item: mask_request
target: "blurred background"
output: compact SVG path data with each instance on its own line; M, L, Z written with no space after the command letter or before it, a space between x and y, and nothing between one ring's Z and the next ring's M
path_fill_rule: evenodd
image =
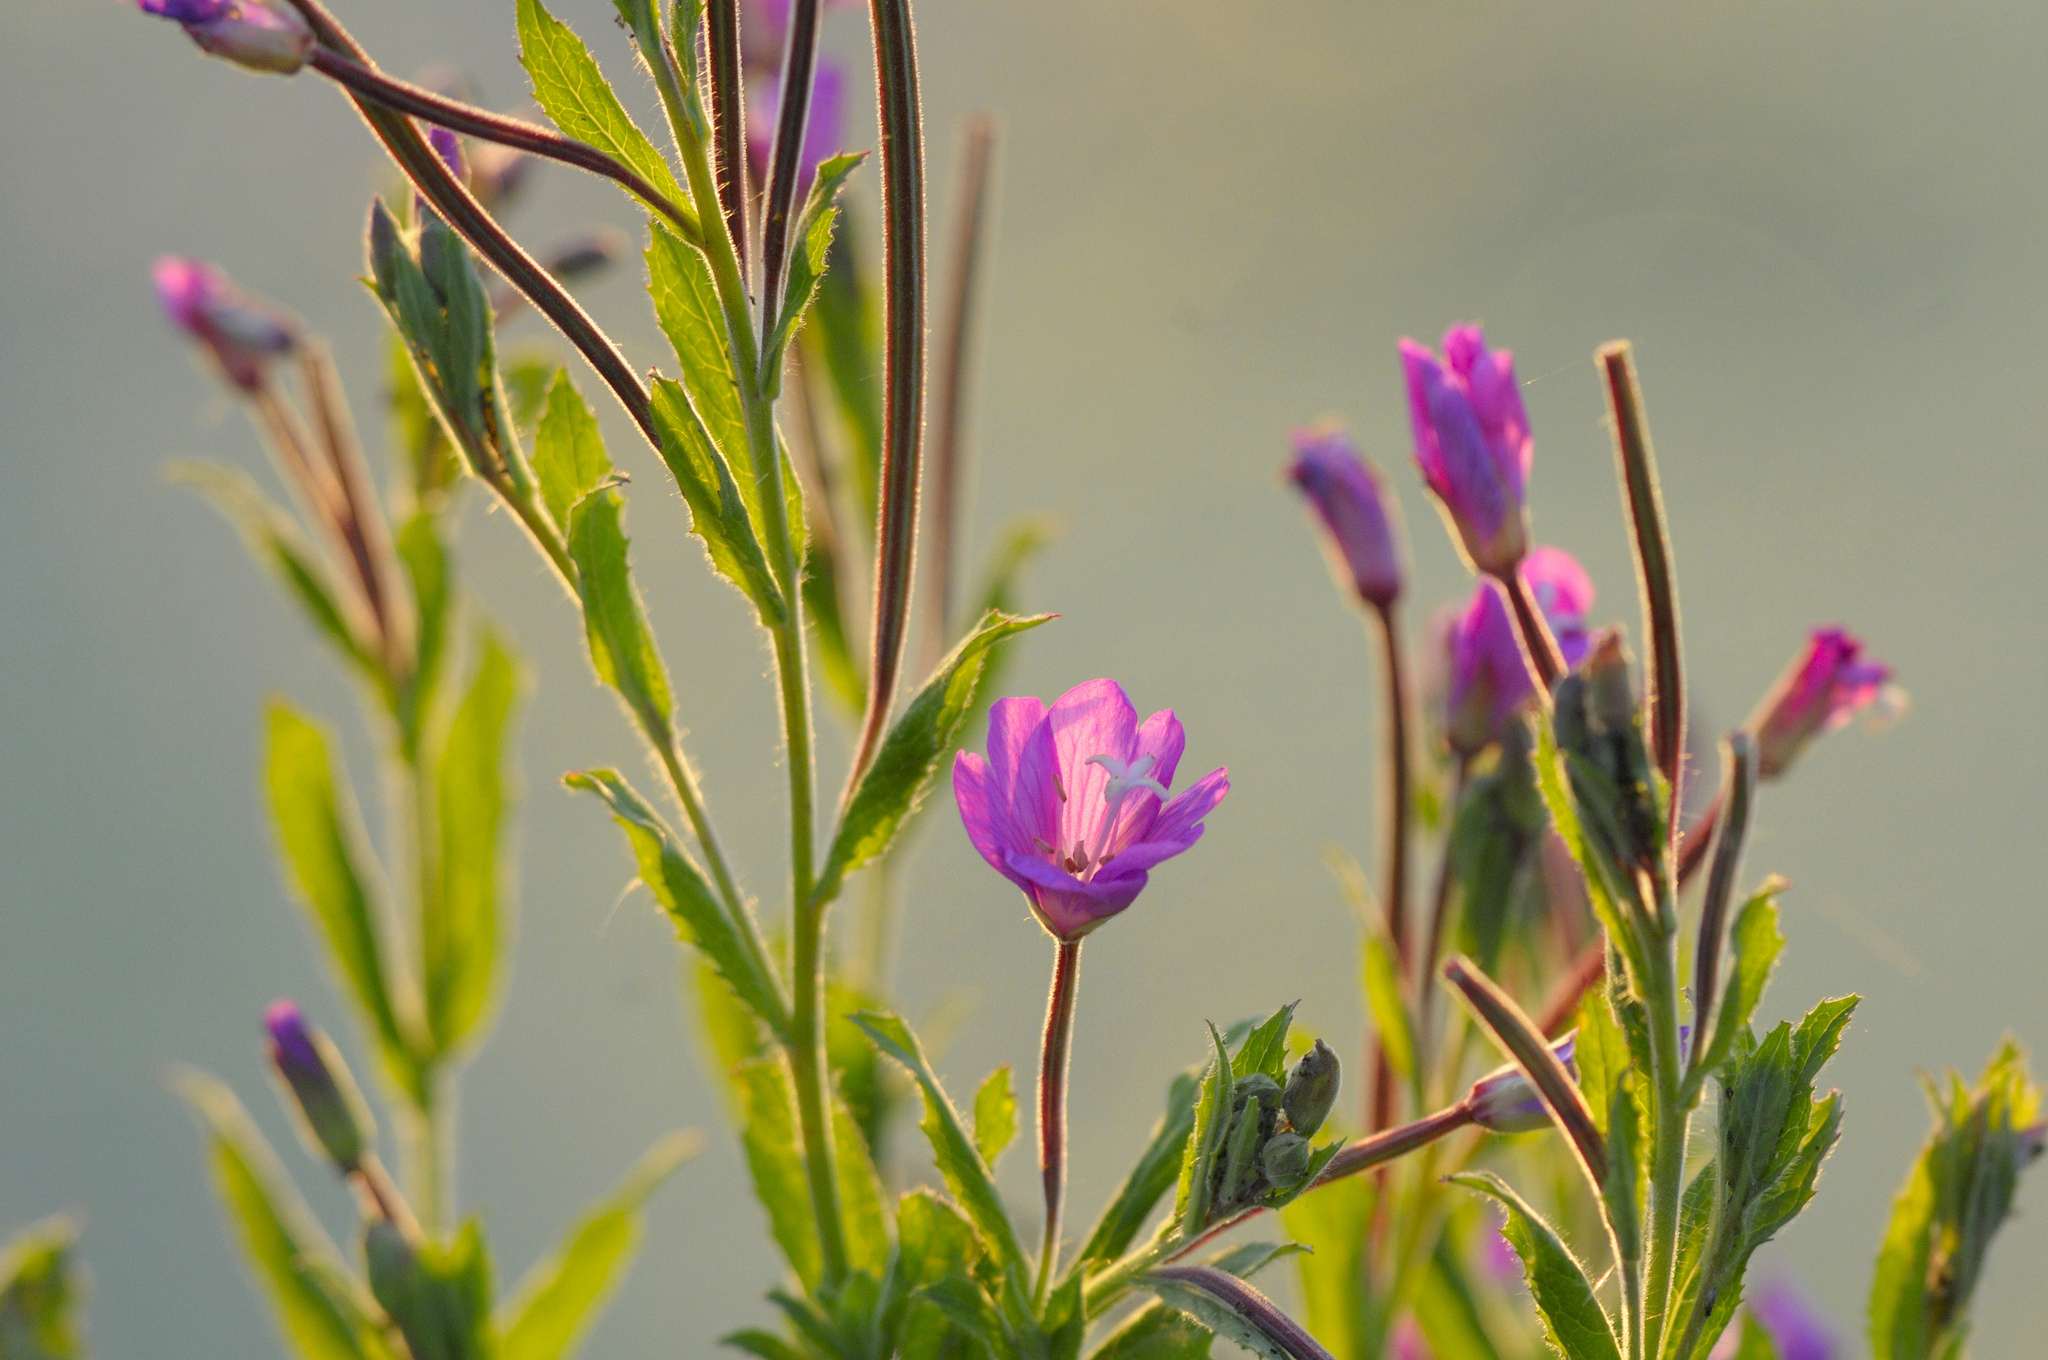
M1816 622L1846 622L1897 668L1915 704L1892 733L1830 738L1766 797L1749 871L1789 874L1788 951L1764 1007L1771 1020L1850 989L1868 997L1833 1068L1849 1117L1816 1205L1761 1259L1811 1291L1855 1350L1876 1235L1927 1122L1913 1069L1980 1065L2003 1031L2046 1043L2047 657L2038 546L2048 501L2047 11L2036 5L1357 4L1355 0L1045 0L1019 7L926 0L918 10L936 204L943 206L958 118L983 107L1001 119L1000 175L975 424L980 504L1058 512L1067 536L1032 574L1025 601L1064 616L1023 644L1011 688L1048 696L1101 673L1185 720L1190 774L1227 763L1235 788L1196 854L1163 868L1136 909L1091 940L1074 1059L1074 1213L1092 1214L1155 1117L1167 1073L1201 1055L1201 1027L1300 997L1302 1022L1358 1051L1355 928L1319 857L1326 843L1371 853L1374 677L1365 632L1333 590L1281 466L1288 426L1340 414L1402 490L1416 578L1410 621L1468 587L1413 474L1393 343L1474 318L1515 354L1536 433L1537 535L1577 553L1601 588L1600 620L1637 620L1591 350L1617 335L1635 340L1672 519L1699 722L1738 722ZM261 1074L260 1010L286 994L362 1052L276 872L256 789L260 703L280 691L355 732L354 696L213 511L159 475L168 458L262 459L252 434L156 312L147 267L160 251L208 256L333 339L368 433L382 386L382 320L358 283L364 210L385 172L365 129L324 81L244 77L123 3L5 4L0 79L0 743L0 1227L80 1207L101 1355L272 1355L270 1325L226 1242L167 1064L194 1062L235 1085L338 1231L345 1203L298 1151ZM655 1201L643 1255L590 1354L709 1353L711 1337L761 1319L773 1263L676 987L678 952L604 817L554 782L566 768L639 761L623 721L592 681L575 619L503 520L473 512L462 545L473 590L525 649L536 682L522 718L518 950L498 1032L471 1069L460 1117L462 1202L486 1217L509 1282L664 1129L701 1125L712 1143ZM774 902L783 817L766 653L733 593L711 579L664 473L602 404L633 493L637 561L715 807L755 889ZM940 810L916 855L898 977L913 1018L967 1003L942 1065L956 1091L1007 1060L1028 1088L1051 945ZM338 11L389 69L456 61L498 108L524 104L509 0L345 0ZM2048 1177L2035 1175L1978 1299L1977 1353L2033 1354L2048 1323ZM527 240L633 213L613 189L546 167L514 225ZM668 362L631 263L586 297L637 363ZM560 0L637 107L652 107L603 0ZM828 47L866 70L859 8L828 15ZM1005 1180L1028 1203L1029 1152L1012 1152ZM858 100L850 144L872 146L872 113Z

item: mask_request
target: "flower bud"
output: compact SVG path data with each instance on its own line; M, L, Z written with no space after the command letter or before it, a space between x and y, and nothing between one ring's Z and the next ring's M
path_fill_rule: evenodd
M1389 605L1401 593L1404 576L1398 530L1385 485L1378 472L1360 457L1353 439L1335 423L1293 431L1295 458L1287 474L1309 501L1323 525L1332 563L1342 583L1355 590L1362 600L1380 606Z
M306 1021L294 1002L280 999L267 1010L264 1023L271 1039L270 1058L274 1068L289 1089L301 1119L301 1131L310 1151L324 1152L345 1173L357 1172L375 1130L362 1098L342 1058L327 1037Z
M1274 1188L1284 1191L1295 1189L1306 1176L1312 1156L1312 1150L1307 1138L1295 1133L1278 1133L1267 1142L1262 1152L1262 1168L1266 1179Z
M1631 889L1638 871L1656 867L1665 852L1665 821L1624 647L1618 630L1608 629L1598 634L1584 663L1561 681L1555 692L1554 731L1559 748L1576 758L1569 767L1571 785L1590 846L1609 864L1613 882Z
M1501 739L1536 692L1510 608L1498 583L1482 580L1475 586L1473 599L1450 630L1448 680L1445 689L1445 731L1453 750L1469 758ZM1595 590L1587 574L1566 551L1541 546L1531 551L1517 569L1557 638L1567 665L1578 665L1589 645L1584 619L1595 601Z
M1541 1128L1550 1123L1550 1114L1543 1100L1518 1066L1510 1064L1487 1074L1474 1083L1466 1098L1475 1124L1495 1133L1519 1133ZM1577 1074L1574 1059L1576 1031L1553 1043L1552 1051L1575 1079Z
M1511 353L1486 349L1482 329L1476 326L1453 326L1444 336L1442 362L1429 349L1405 338L1399 344L1407 385L1417 461L1460 545L1476 571L1503 577L1521 561L1528 546L1528 518L1524 497L1533 456L1533 440L1515 377Z
M1337 1098L1341 1077L1341 1066L1336 1054L1319 1038L1310 1050L1299 1060L1290 1074L1282 1099L1282 1106L1292 1130L1305 1138L1313 1136L1325 1122Z
M275 308L238 290L218 268L200 261L166 255L157 259L151 274L161 305L172 322L205 347L225 377L243 392L255 393L265 384L271 363L295 350L299 342L296 323Z
M304 65L315 44L315 35L305 20L293 7L265 0L137 0L142 11L177 22L201 49L251 70L292 75Z
M1814 629L1804 652L1797 657L1746 724L1757 744L1759 777L1770 780L1784 774L1810 739L1846 724L1853 717L1868 710L1871 719L1881 724L1901 715L1905 705L1905 692L1891 682L1892 672L1888 665L1863 657L1861 641L1840 628Z

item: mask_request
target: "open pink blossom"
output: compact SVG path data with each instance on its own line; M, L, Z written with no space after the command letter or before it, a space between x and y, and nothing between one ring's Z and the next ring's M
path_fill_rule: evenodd
M1757 742L1759 776L1768 780L1783 774L1811 738L1836 729L1867 709L1880 718L1894 717L1904 706L1904 692L1891 683L1892 672L1889 666L1864 656L1861 641L1841 628L1814 629L1802 654L1795 659L1749 720L1748 728Z
M1418 465L1475 569L1498 577L1513 568L1526 551L1528 534L1525 493L1533 459L1533 439L1516 380L1511 352L1488 350L1479 326L1459 325L1445 332L1441 362L1429 349L1405 337L1400 343Z
M1140 722L1125 691L1114 680L1098 679L1075 686L1049 708L1034 696L1001 699L991 707L987 759L962 750L954 766L954 792L968 837L990 865L1023 890L1040 922L1060 940L1076 940L1131 904L1147 884L1149 869L1191 848L1205 831L1202 820L1228 793L1227 771L1218 768L1175 796L1169 792L1184 746L1184 729L1169 709Z
M1469 757L1501 738L1521 708L1535 695L1534 682L1520 646L1510 606L1498 582L1482 578L1468 607L1450 630L1448 680L1445 698L1446 731L1453 749ZM1528 553L1518 570L1554 633L1568 668L1584 659L1589 643L1585 620L1595 601L1594 586L1577 561L1561 549L1542 546Z

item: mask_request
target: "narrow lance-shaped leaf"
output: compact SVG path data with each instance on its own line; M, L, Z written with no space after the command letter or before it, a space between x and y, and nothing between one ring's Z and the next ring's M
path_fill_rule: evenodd
M1774 878L1767 881L1739 912L1730 936L1731 967L1725 992L1713 1021L1711 1037L1699 1051L1693 1070L1700 1078L1718 1069L1732 1050L1737 1036L1747 1032L1784 942L1779 926L1775 894L1784 887L1783 880Z
M1182 1236L1193 1236L1207 1226L1210 1216L1213 1174L1217 1157L1221 1154L1231 1114L1234 1082L1232 1062L1213 1024L1208 1026L1215 1056L1203 1083L1195 1114L1195 1121L1180 1174L1176 1203Z
M684 388L709 438L730 467L757 534L765 533L765 508L758 491L763 470L754 466L724 314L705 255L656 223L646 252L650 293L657 320L676 355Z
M557 1360L569 1354L595 1317L638 1245L644 1201L679 1165L702 1147L702 1138L692 1132L676 1132L662 1139L643 1157L611 1195L585 1216L555 1252L536 1265L497 1313L501 1340L497 1360Z
M553 17L538 0L519 0L517 16L522 64L531 76L536 100L565 135L591 144L621 160L676 204L688 201L668 163L626 112L581 38Z
M832 900L846 875L885 850L896 831L929 790L945 755L957 739L975 696L985 654L997 641L1045 623L1050 615L1022 618L992 614L945 658L906 708L849 798L828 852L814 897L819 903Z
M555 522L566 530L576 504L611 477L612 469L594 413L572 385L565 370L557 369L547 392L546 404L537 428L534 467L544 501Z
M757 1199L768 1216L771 1234L797 1278L809 1289L815 1289L822 1279L822 1264L796 1124L793 1089L787 1067L778 1053L744 1065L738 1074L741 1102L741 1139Z
M834 1099L832 1113L836 1177L839 1185L842 1223L850 1269L878 1279L885 1269L891 1250L881 1180L875 1168L865 1136L843 1099Z
M1552 1229L1516 1192L1491 1173L1473 1172L1452 1176L1453 1182L1492 1196L1508 1210L1503 1234L1522 1261L1526 1279L1546 1335L1554 1351L1565 1360L1621 1360L1613 1328L1596 1299L1584 1269Z
M414 698L406 740L409 759L431 717L427 709L436 694L453 604L452 571L434 512L421 509L404 521L395 537L395 548L409 585L417 621L416 654L412 685Z
M292 1349L304 1360L385 1360L389 1355L331 1244L283 1174L273 1154L234 1095L214 1079L190 1070L176 1075L177 1088L205 1130L210 1164L222 1203Z
M673 701L667 673L630 574L627 539L622 526L623 501L609 490L589 493L572 511L567 549L576 564L591 658L601 680L618 692L652 738L662 743L670 740Z
M1403 995L1400 970L1392 949L1382 932L1376 929L1367 934L1364 952L1363 976L1369 1007L1382 1050L1396 1075L1407 1080L1415 1071L1415 1052L1413 1032Z
M826 269L829 249L838 212L837 197L848 176L865 158L865 152L835 155L820 163L799 221L775 321L762 354L764 387L771 392L778 389L783 355L802 319Z
M427 901L421 924L424 992L429 1030L438 1053L452 1049L474 1029L490 1001L502 933L500 834L506 800L505 737L519 682L517 665L494 632L486 629L481 636L480 657L471 686L457 711L443 749L438 775L441 891Z
M661 454L691 510L692 531L703 541L714 568L754 603L765 626L774 627L787 615L783 593L769 569L756 527L730 467L713 442L683 387L668 379L656 379L652 387L652 415L661 438Z
M758 1019L780 1038L788 1034L788 1012L775 980L744 942L704 876L665 822L616 771L602 769L566 776L567 786L594 794L605 802L625 830L641 875L686 942L693 943Z
M288 705L274 700L269 710L266 782L279 839L300 897L306 903L357 1003L369 1019L391 1074L411 1090L419 1078L387 977L378 913L358 866L360 835L353 803L330 762L327 739L319 727Z
M1017 1103L1012 1089L1011 1068L1005 1064L992 1071L977 1092L974 1103L974 1143L984 1162L993 1168L999 1156L1014 1138L1017 1131Z
M82 1360L84 1354L81 1313L83 1290L74 1253L78 1225L60 1215L36 1224L0 1246L0 1353L19 1360Z

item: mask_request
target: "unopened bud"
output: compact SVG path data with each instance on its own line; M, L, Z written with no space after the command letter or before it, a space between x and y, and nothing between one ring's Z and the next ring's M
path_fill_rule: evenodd
M192 259L165 255L157 260L151 274L161 305L171 322L205 347L223 374L236 388L252 393L262 389L272 363L298 348L298 326L278 309L237 289L217 267Z
M1861 641L1841 628L1814 629L1803 652L1795 659L1746 724L1758 744L1758 775L1767 781L1781 776L1814 737L1839 728L1861 713L1880 726L1903 714L1906 693L1893 682L1891 668L1864 655Z
M309 1151L324 1152L342 1171L351 1173L360 1169L367 1145L374 1136L374 1127L360 1093L338 1051L319 1030L307 1023L295 1003L281 999L267 1010L264 1023L271 1039L270 1058L275 1069L292 1094Z
M1314 1135L1326 1120L1336 1100L1341 1080L1341 1066L1336 1054L1319 1038L1310 1050L1299 1060L1290 1074L1283 1097L1283 1109L1294 1132L1306 1138Z
M1518 1066L1510 1064L1495 1070L1476 1081L1465 1099L1475 1124L1495 1133L1520 1133L1542 1128L1550 1122L1550 1114L1542 1098ZM1576 1079L1574 1056L1576 1031L1553 1043L1552 1052Z
M315 35L305 20L293 7L264 0L138 0L139 7L145 12L177 22L201 49L251 70L293 75L304 65L315 44Z
M1328 549L1340 579L1368 603L1390 605L1403 589L1402 555L1394 511L1382 478L1361 456L1349 433L1333 423L1293 431L1292 442L1296 457L1287 472L1322 522Z
M1295 1189L1305 1177L1312 1157L1312 1150L1306 1137L1294 1133L1278 1133L1267 1142L1262 1153L1262 1167L1266 1180L1282 1191Z

